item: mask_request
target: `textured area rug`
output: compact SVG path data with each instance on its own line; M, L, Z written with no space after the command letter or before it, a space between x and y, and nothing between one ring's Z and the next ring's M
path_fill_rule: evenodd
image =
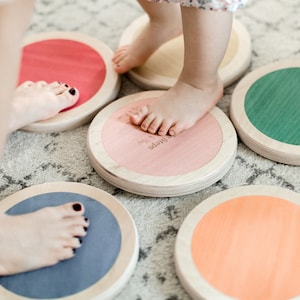
M123 300L186 300L190 298L178 280L175 272L173 251L176 235L184 219L193 208L208 197L220 191L233 187L244 185L264 184L280 186L300 193L300 168L271 161L255 153L239 141L237 155L230 171L219 181L206 189L186 196L166 198L154 198L135 195L114 187L99 176L93 169L88 159L86 141L88 124L77 129L61 133L34 133L19 131L10 135L0 167L0 193L1 199L21 189L44 182L67 181L84 183L104 190L113 195L125 205L135 221L140 239L140 247L138 263L135 271L129 282L116 299ZM117 46L123 30L133 20L144 13L135 0L114 1L104 0L63 0L38 0L28 35L55 30L79 32L90 35L101 40L114 50ZM300 15L299 0L249 0L248 5L236 13L235 17L245 25L251 36L253 47L250 67L247 72L278 60L300 58ZM125 76L122 76L122 85L118 98L141 90ZM227 115L232 94L236 83L225 89L225 95L218 105Z

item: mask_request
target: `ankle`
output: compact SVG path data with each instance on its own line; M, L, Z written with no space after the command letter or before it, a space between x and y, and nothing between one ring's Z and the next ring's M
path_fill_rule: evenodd
M196 89L204 91L211 91L218 90L218 91L223 93L223 89L224 89L222 81L219 76L206 77L199 77L183 76L181 75L178 80Z

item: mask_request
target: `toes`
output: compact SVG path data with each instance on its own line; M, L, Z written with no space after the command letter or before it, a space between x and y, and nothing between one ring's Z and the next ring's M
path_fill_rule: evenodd
M56 95L60 95L61 94L69 89L70 89L69 85L64 83L58 82L54 82L50 84L49 85L49 86L54 94Z
M130 115L130 122L135 125L140 126L141 129L150 133L153 134L157 133L162 136L166 135L173 124L173 122L169 120L165 120L161 118L155 114L149 112L149 107L147 106L142 106L136 114Z
M118 52L116 53L115 54L115 55L112 60L114 64L119 64L120 62L124 57L124 52Z
M83 225L79 225L77 226L73 226L72 231L72 236L75 237L84 237L87 233L88 229L88 225L84 226Z
M112 59L112 60L114 64L118 64L124 57L127 51L128 47L129 46L126 46L122 47L115 51L114 55Z
M116 52L115 51L114 57L113 55L112 61L115 65L118 64L119 64L119 62L123 59L124 55L124 53L120 51Z
M78 101L79 97L79 92L75 87L74 89L73 87L66 90L57 96L59 100L60 108L60 110L62 110L69 107L73 105Z
M71 258L75 256L73 255L76 255L76 249L71 247L66 247L62 249L61 248L60 254L59 252L58 259L59 261L63 261Z
M76 254L76 249L81 247L81 246L84 241L84 237L86 236L88 227L80 226L74 226L70 232L71 236L65 240L61 255L59 259L62 260L69 258ZM72 254L68 251L66 251L67 249L72 250Z
M129 116L130 122L134 124L135 125L141 125L144 120L148 115L149 114L149 110L147 106L144 106L140 108L138 112Z
M188 122L179 122L170 127L168 134L172 136L175 136L183 132L184 131L189 129L194 126L196 122L191 122L192 121Z
M173 127L172 125L168 131L169 135L171 136L175 136L179 134L186 129L183 125L179 124L175 124Z
M159 117L154 117L154 118L148 127L147 131L152 134L158 133L157 132L160 128L162 124L162 119L158 118Z
M39 81L35 82L35 85L39 87L44 87L48 85L49 84L45 81Z
M127 53L128 55L128 50L129 46L123 46L123 47L116 50L112 59L114 70L119 74L121 74L127 72L129 68L128 67L128 63L126 63Z
M76 202L77 203L73 203L72 206L73 211L80 212L84 210L84 206L80 203Z
M146 116L146 117L142 122L140 126L143 131L148 131L156 117L155 114L151 113L150 114ZM153 127L154 129L154 126Z
M63 85L65 85L59 81L53 81L55 82L51 82L49 85L50 88L54 90L59 87Z
M71 238L65 246L66 247L74 249L81 247L83 240L82 238L78 236L75 236Z
M170 136L176 136L178 133L172 128L170 128L168 132Z
M119 74L123 74L127 72L129 68L127 66L125 62L124 64L124 60L120 61L119 63L115 63L113 66L115 72Z
M26 88L31 86L35 83L31 81L26 81L22 83L17 87L20 88Z
M83 216L84 212L85 212L85 208L83 204L79 202L70 202L53 208L58 210L62 218L65 218L77 216Z
M162 124L159 129L158 134L158 135L163 136L167 135L169 132L169 131L173 124L173 122L166 120L165 119L162 123Z

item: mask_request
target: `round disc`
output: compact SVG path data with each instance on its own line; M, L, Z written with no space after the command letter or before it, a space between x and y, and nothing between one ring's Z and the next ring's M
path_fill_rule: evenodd
M300 228L300 198L299 194L283 188L272 186L242 186L244 187L233 188L213 195L195 207L185 219L177 235L175 246L175 261L177 274L183 286L193 299L242 299L246 300L261 299L300 299L300 270L298 262L300 258L300 244L299 240Z
M91 163L96 171L105 179L114 185L130 192L143 195L157 197L183 195L200 190L214 183L226 174L233 162L236 154L237 142L236 134L233 126L225 114L217 107L213 109L194 126L175 137L167 136L160 136L144 132L137 126L132 125L129 120L129 113L139 109L139 107L152 101L166 91L148 91L130 95L113 102L99 112L90 125L88 132L88 153Z
M71 107L62 111L56 116L52 118L34 123L24 127L23 130L42 132L64 131L78 127L90 121L100 109L109 103L116 97L120 87L120 79L113 69L111 61L113 53L111 49L102 42L91 37L82 34L71 32L49 32L27 37L24 42L19 80L19 84L27 80L35 82L42 80L48 82L58 81L66 83L70 86L76 87L80 93L80 97L77 103Z
M183 36L181 35L178 37L173 39L162 46L155 52L150 57L145 64L140 67L135 68L129 71L128 74L133 81L144 89L168 89L174 85L181 71L183 64L183 55L184 51L183 42ZM220 68L220 75L224 85L228 86L242 76L249 66L251 57L251 40L248 32L241 22L235 19L234 20L230 41L224 58ZM134 21L127 27L122 35L119 45L121 46L131 44L136 37L148 21L147 15L143 15Z
M230 111L230 116L243 142L254 151L267 158L278 162L295 165L300 165L300 127L299 123L300 107L299 96L300 98L300 61L280 61L260 68L251 72L242 79L236 87L232 96Z
M125 285L134 271L138 256L138 244L137 231L133 220L123 205L108 193L94 187L78 183L54 183L36 185L22 190L1 201L0 206L0 213L15 215L29 213L44 207L55 206L70 202L81 202L85 208L84 216L88 218L90 222L87 234L83 239L81 247L77 249L74 257L63 261L53 266L14 275L0 277L0 298L13 300L30 299L72 299L76 300L97 299L113 299Z

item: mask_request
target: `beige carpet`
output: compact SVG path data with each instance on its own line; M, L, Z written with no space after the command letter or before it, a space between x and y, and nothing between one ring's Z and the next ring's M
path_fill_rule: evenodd
M140 252L137 267L129 282L117 298L119 300L185 300L190 299L176 277L173 256L173 248L177 232L188 213L199 203L211 195L228 188L249 184L264 184L281 186L300 193L300 168L273 162L258 155L239 142L237 156L231 169L219 182L204 190L187 196L168 198L149 198L135 195L121 190L109 184L96 173L89 163L86 146L86 136L88 125L73 130L61 133L43 134L31 133L19 131L12 134L9 138L4 157L0 166L0 197L2 198L26 187L44 182L59 181L79 182L95 186L112 194L126 206L136 223L140 240ZM106 0L38 0L35 13L28 34L55 30L66 31L77 31L100 39L115 50L120 37L125 27L133 20L143 13L135 0L112 1ZM281 59L300 58L300 15L299 0L249 0L249 4L235 15L247 28L251 35L253 48L251 65L249 71ZM140 91L127 77L123 76L119 97ZM235 86L234 84L226 89L225 95L218 105L227 115L232 92Z

